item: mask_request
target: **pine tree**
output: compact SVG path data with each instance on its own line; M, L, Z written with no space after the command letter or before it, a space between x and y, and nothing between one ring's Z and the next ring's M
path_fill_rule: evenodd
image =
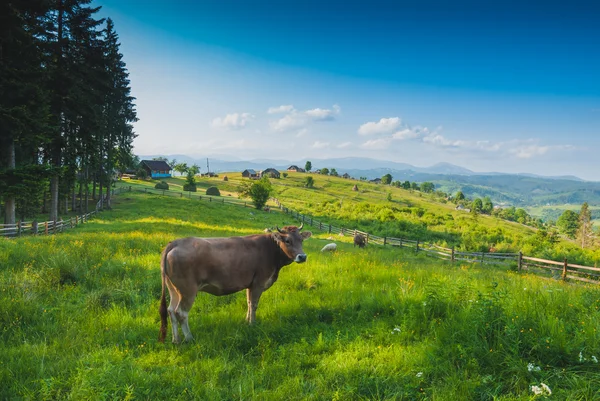
M582 250L583 249L590 246L593 242L594 233L592 223L591 214L588 203L584 202L581 207L579 215L579 225L576 236L577 240L581 245Z
M41 42L38 36L40 29L40 17L46 13L46 2L39 0L23 0L0 3L1 26L0 33L0 189L5 205L4 224L14 224L16 220L16 212L19 207L18 202L25 193L24 189L33 186L43 178L31 173L38 162L37 148L45 141L44 136L47 124L46 115L46 97L41 85L42 77L42 59Z

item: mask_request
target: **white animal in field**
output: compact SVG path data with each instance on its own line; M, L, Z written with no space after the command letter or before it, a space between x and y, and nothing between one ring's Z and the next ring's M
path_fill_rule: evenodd
M336 243L330 243L326 245L321 249L321 252L332 252L336 250L337 248L337 247Z

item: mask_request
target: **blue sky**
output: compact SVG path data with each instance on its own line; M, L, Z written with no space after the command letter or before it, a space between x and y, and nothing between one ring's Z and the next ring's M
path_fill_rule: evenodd
M551 175L573 174L589 180L600 180L600 12L600 3L592 1L395 1L334 2L312 1L122 1L108 0L94 3L103 6L102 15L113 18L122 43L122 51L130 72L140 120L136 125L135 151L139 154L225 155L240 159L268 158L292 160L352 156L369 157L426 166L445 161L478 171L523 172Z

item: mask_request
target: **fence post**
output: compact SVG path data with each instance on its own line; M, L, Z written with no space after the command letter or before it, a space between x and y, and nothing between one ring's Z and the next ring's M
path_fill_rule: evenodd
M418 253L419 249L419 240L417 240L416 243L416 253Z
M43 224L45 224L45 235L48 235L48 223L47 221Z
M567 268L568 264L566 256L564 259L563 271L562 275L562 279L566 281L567 277Z
M56 234L57 226L57 222L58 221L54 220L53 225L53 234Z
M73 219L71 216L69 219L69 224L70 228L73 228Z
M402 247L403 247L403 240L401 237L399 240L399 246Z
M328 231L329 235L331 232L331 224L329 224Z
M222 202L224 205L225 201L225 198L222 198Z
M314 218L310 217L310 226L313 226L313 219Z
M319 230L322 230L322 222L319 222Z
M387 240L387 238L388 237L384 236L383 246L386 246Z
M38 223L35 219L32 223L32 233L35 235L39 234L38 233Z
M453 246L451 249L451 262L454 263L455 261L455 250Z
M133 191L132 190L132 188L130 185L129 187L129 192Z
M341 227L341 232L342 236L345 235L344 231L344 227Z
M17 223L17 236L21 236L21 222L20 219Z
M367 233L366 236L365 244L368 244L369 242L369 233Z
M180 193L180 198L184 197L183 196L183 192Z
M520 272L522 268L522 261L523 255L521 251L519 251L518 256L518 271Z
M481 252L481 263L483 266L484 262L484 258L485 256L484 252Z
M212 197L209 197L209 202L212 202Z

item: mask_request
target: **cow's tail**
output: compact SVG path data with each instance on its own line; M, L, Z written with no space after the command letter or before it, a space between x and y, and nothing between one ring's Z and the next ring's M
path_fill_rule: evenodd
M161 265L162 287L162 291L160 303L159 312L161 320L161 324L158 341L160 342L164 342L166 335L167 328L168 324L168 314L166 301L165 288L166 282L167 256L169 252L174 247L172 242L167 245L161 256Z

